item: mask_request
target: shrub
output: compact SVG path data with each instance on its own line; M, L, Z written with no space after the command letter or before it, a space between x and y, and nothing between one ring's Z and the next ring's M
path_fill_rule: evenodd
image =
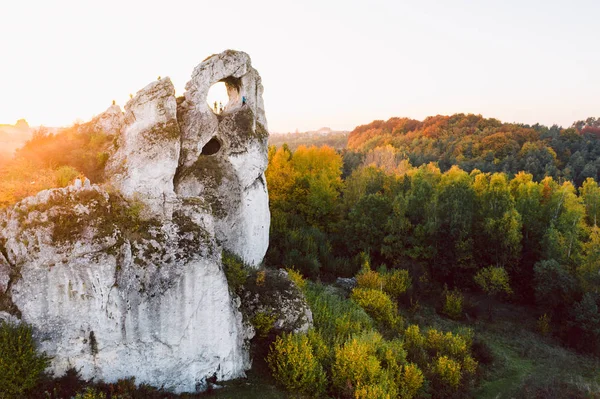
M445 300L443 308L443 313L449 317L453 319L461 319L463 312L463 296L460 292L455 290L450 292L448 291L445 292Z
M411 325L406 328L404 336L405 344L407 348L422 348L425 344L425 340L424 336L420 333L420 329L418 325Z
M314 356L316 357L319 362L324 368L328 368L331 364L333 355L332 350L326 343L323 337L316 329L311 329L307 332L307 336L312 347Z
M374 384L364 385L359 385L356 389L354 393L354 399L393 399L398 397L396 386L393 383L386 379L381 379L378 383Z
M106 394L101 391L97 390L94 388L88 387L82 393L78 393L75 397L75 399L106 399Z
M290 279L300 290L304 292L306 288L306 281L300 272L299 272L292 268L286 268L286 270Z
M364 288L355 288L352 292L351 298L372 317L377 321L393 329L402 328L403 320L398 314L397 310L391 298L385 293L379 290Z
M273 328L274 324L276 320L276 316L272 314L266 312L257 312L257 314L252 318L251 322L256 331L258 338L266 338L269 334Z
M404 366L401 378L400 387L400 399L410 399L416 396L418 391L421 389L425 380L422 372L417 365L411 363Z
M469 354L469 346L467 340L463 337L459 335L455 335L450 332L444 333L434 329L427 330L425 341L425 346L432 354L442 354L451 356L455 358L461 359Z
M475 275L474 280L481 288L485 292L490 296L494 296L503 293L509 294L513 292L510 287L508 274L503 267L489 267L482 269Z
M449 386L454 389L457 389L459 386L461 378L461 367L460 363L451 359L446 356L441 356L436 359L434 366L434 371L439 377L442 383Z
M365 288L377 290L381 290L383 286L384 282L383 278L378 272L371 270L367 270L363 269L356 277L357 285L360 288Z
M384 275L384 291L393 298L399 298L403 294L410 288L411 284L411 279L409 274L407 270L398 269Z
M248 272L244 265L243 261L239 257L234 254L227 251L223 251L222 256L222 261L224 270L229 287L231 291L237 293L240 289L245 283L248 276Z
M17 325L5 322L0 322L0 397L23 397L25 393L35 386L44 371L49 364L49 358L44 354L39 354L36 349L36 345L32 336L32 327L22 323Z
M263 270L261 270L257 272L256 277L256 286L260 287L264 286L266 279L266 272Z
M313 314L314 326L318 331L327 344L332 346L337 343L341 344L348 338L365 330L369 330L373 328L373 321L365 311L353 301L345 300L338 295L330 291L320 284L308 283L305 296Z
M474 376L477 370L478 365L477 361L473 359L474 358L469 355L468 355L463 358L462 363L462 368L465 373Z
M375 332L354 337L335 349L335 359L332 368L332 383L334 391L342 393L351 394L356 387L376 384L382 368L379 360L376 355L376 345L382 341L382 336Z
M56 183L57 187L65 187L71 184L76 177L81 173L74 168L70 166L65 165L58 168L55 172Z
M317 396L325 390L326 382L326 376L323 368L313 353L312 346L306 334L283 334L282 336L278 336L271 346L267 359L268 364L276 381L286 389L292 392Z

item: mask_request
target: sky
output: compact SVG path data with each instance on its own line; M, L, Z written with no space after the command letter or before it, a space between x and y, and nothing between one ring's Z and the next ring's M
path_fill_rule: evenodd
M423 0L417 1L341 0L150 1L102 0L2 1L0 7L0 123L13 123L23 117L32 125L61 126L87 120L106 109L114 99L122 107L132 94L160 76L170 76L180 96L195 66L208 56L230 48L247 52L263 80L266 113L270 132L307 131L326 126L336 130L352 130L355 126L395 116L419 119L438 114L473 113L510 122L570 125L573 121L600 115L600 0L501 0Z

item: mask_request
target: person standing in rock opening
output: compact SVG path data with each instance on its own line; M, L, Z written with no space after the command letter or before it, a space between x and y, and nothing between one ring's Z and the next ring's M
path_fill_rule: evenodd
M247 100L245 96L242 96L242 106L246 105Z
M218 111L217 105L217 101L215 101L214 104L214 112L217 113Z
M220 108L219 106L219 113L223 113L223 106L221 101L219 104Z

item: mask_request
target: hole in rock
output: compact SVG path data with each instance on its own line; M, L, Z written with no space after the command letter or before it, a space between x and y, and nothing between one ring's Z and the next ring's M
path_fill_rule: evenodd
M242 105L242 97L240 94L241 84L241 80L230 76L230 77L225 78L211 86L207 94L207 103L210 109L216 114L218 114L226 112L236 108Z
M213 155L217 153L220 150L221 146L221 142L215 137L214 137L206 143L202 149L201 154L204 155Z

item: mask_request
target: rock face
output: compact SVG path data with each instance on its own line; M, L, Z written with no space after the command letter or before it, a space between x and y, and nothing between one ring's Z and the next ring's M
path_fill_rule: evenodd
M231 51L226 51L216 56L211 56L194 69L191 80L186 86L186 93L178 108L182 139L180 165L175 181L175 191L180 198L187 198L201 196L210 200L216 219L215 227L218 240L228 249L240 255L246 263L257 264L264 258L269 229L267 222L270 218L264 172L268 162L266 141L268 137L267 126L262 97L263 91L260 76L251 66L248 54ZM223 114L214 114L207 104L206 99L210 85L220 81L225 82L229 97ZM216 148L220 148L216 154L208 155ZM241 101L245 96L246 104Z
M107 164L108 183L102 186L79 183L66 188L43 191L0 213L0 314L8 312L33 326L42 350L52 357L51 371L59 376L72 366L80 371L84 378L96 378L111 382L134 375L136 381L181 392L204 390L207 378L224 380L243 376L250 365L248 343L254 329L242 318L240 298L230 292L221 264L221 249L227 249L255 266L261 263L267 248L270 217L264 171L267 165L267 126L263 107L261 79L244 52L227 51L209 58L195 68L184 98L177 99L171 81L167 78L149 84L127 103L124 115L116 105L89 122L91 129L101 129L115 136L113 150ZM230 100L222 114L214 114L205 101L209 87L220 80L227 84Z

